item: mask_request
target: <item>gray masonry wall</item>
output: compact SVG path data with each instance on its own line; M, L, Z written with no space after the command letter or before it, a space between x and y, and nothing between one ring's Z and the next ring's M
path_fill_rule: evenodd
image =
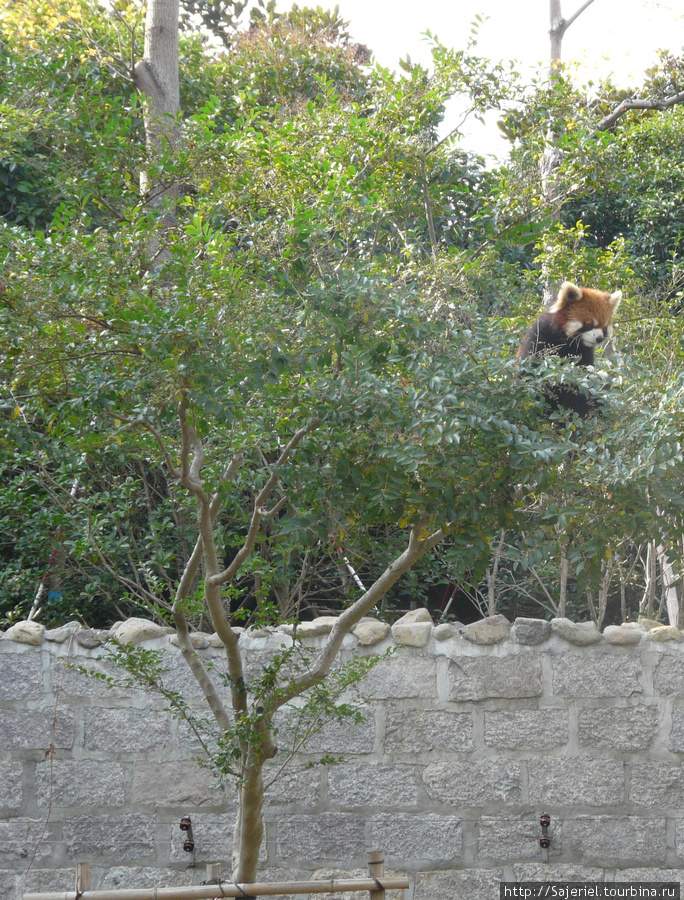
M390 635L373 647L362 647L355 636L346 637L343 654L396 652L373 668L365 683L365 722L327 725L268 792L263 880L304 879L365 870L367 850L384 849L388 871L412 874L412 900L498 899L500 881L681 881L684 864L684 647L674 635L631 627L604 636L518 620L513 628L498 618L471 632L443 626ZM15 900L25 891L73 890L75 862L91 862L94 889L182 885L202 882L207 862L221 862L228 878L235 799L194 762L199 747L190 729L164 712L164 700L80 674L68 661L110 671L91 632L66 637L68 630L41 636L37 646L20 643L8 632L0 640L0 897ZM179 652L166 634L143 644L164 650L168 683L201 708L200 694ZM245 633L240 639L251 671L289 639L284 633ZM178 821L183 814L191 815L196 846L194 869L189 869ZM552 842L546 862L539 847L541 812L550 813ZM214 677L222 668L221 652L210 639L199 638L199 656L215 661ZM345 761L333 767L305 767L323 753L343 754ZM396 639L426 644L418 648L396 643ZM311 648L322 645L320 637L304 640Z

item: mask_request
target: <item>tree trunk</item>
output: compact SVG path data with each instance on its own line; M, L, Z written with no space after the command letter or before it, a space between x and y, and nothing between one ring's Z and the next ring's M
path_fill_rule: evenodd
M550 0L550 28L549 32L550 40L550 60L549 75L552 79L558 76L561 65L562 43L566 27L565 21L562 17L560 0Z
M144 96L144 111L146 136L149 159L153 164L158 163L163 152L177 147L180 139L179 115L180 111L178 38L179 30L179 0L149 0L147 8L144 55L134 68L132 75L136 87ZM178 194L178 188L175 178L151 178L148 172L141 172L141 191L155 209L171 214Z
M668 624L676 626L678 625L680 615L678 592L676 587L678 580L674 566L668 557L666 548L661 544L657 550L659 560L661 568L662 587L668 619Z
M551 209L550 217L553 224L560 220L560 206L557 187L557 172L564 156L558 145L560 137L555 121L549 120L547 132L547 146L539 162L541 185L544 199ZM588 0L567 20L562 17L561 0L549 0L550 24L549 34L550 38L550 50L549 77L552 84L561 77L562 61L562 45L564 36L569 27L594 0ZM555 298L552 276L545 264L543 271L543 299L545 307L551 305Z
M647 554L645 568L645 588L640 607L640 614L652 619L654 611L656 592L656 576L657 578L656 566L657 554L654 542L649 542L647 546Z

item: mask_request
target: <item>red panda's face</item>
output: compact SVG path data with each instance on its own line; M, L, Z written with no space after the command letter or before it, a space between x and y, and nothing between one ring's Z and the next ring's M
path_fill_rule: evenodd
M590 348L595 347L610 338L612 330L611 324L603 327L599 327L598 320L594 320L595 324L594 327L588 324L575 319L570 319L565 326L564 329L569 338L576 338L585 346Z
M609 339L611 335L613 314L620 302L622 295L620 291L612 294L585 288L580 288L566 281L561 287L556 301L548 311L556 316L568 337L579 342L587 348L593 348Z

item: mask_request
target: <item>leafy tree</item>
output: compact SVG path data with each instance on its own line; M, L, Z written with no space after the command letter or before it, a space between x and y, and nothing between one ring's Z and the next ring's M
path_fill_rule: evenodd
M510 72L435 43L433 73L410 65L401 77L364 67L341 27L314 11L267 17L216 57L192 32L178 37L179 87L149 81L158 68L152 32L156 3L150 3L146 43L140 47L139 6L119 4L109 16L89 2L61 7L58 20L34 18L6 38L18 92L5 100L12 122L7 144L26 170L50 175L33 217L8 214L0 238L5 282L0 300L3 407L0 423L4 492L0 549L12 576L2 587L8 617L26 614L29 587L57 560L60 585L72 588L46 615L82 613L102 623L139 608L175 625L183 655L202 688L220 738L216 764L241 792L234 878L252 880L259 852L264 765L275 752L275 714L297 696L312 694L328 710L325 691L341 641L362 616L380 609L405 574L487 586L488 612L494 611L497 578L511 595L531 578L580 606L606 574L601 564L629 545L680 532L681 383L656 359L638 355L606 361L599 373L574 373L550 361L527 380L514 362L517 336L536 296L531 286L545 262L565 278L570 265L589 279L639 280L624 240L597 249L585 228L558 225L550 232L537 196L509 189L524 182L525 166L489 174L436 132L445 98L458 90L478 113L510 96ZM322 650L302 663L290 649L257 679L247 680L235 626L302 619L330 607L342 612ZM546 420L537 387L543 378L563 378L607 399L601 421ZM213 628L224 643L229 675L222 691L192 649L194 628ZM73 139L68 154L31 154L20 133L46 147ZM136 86L125 80L118 44L128 34ZM155 666L149 658L128 658L133 673L150 680ZM50 79L57 71L70 89L53 98ZM49 122L33 114L36 97L52 107ZM365 587L350 577L345 556ZM668 366L679 353L670 340Z
M184 656L202 688L225 747L225 771L237 776L241 813L236 835L236 879L253 880L260 845L264 763L275 753L274 716L292 698L318 687L328 676L345 634L382 600L399 578L446 537L469 550L471 560L485 552L489 520L508 515L508 484L552 449L528 427L529 404L511 404L511 390L527 397L527 387L512 382L509 352L491 355L487 324L426 316L421 282L396 271L387 258L427 259L436 248L419 224L426 216L423 186L404 196L442 158L437 151L427 156L420 145L436 121L446 87L468 82L463 56L445 57L437 80L417 70L399 82L378 71L362 105L352 104L321 74L315 98L289 91L294 100L286 118L252 100L224 111L216 94L180 120L174 83L167 84L154 41L159 4L149 4L144 53L133 74L143 98L123 94L96 118L97 150L88 169L75 166L92 158L83 146L69 174L55 162L62 198L45 230L7 223L1 238L7 289L2 304L4 403L2 434L11 499L26 494L44 558L53 547L81 580L99 573L85 611L119 584L131 600L174 622ZM262 622L300 613L288 585L294 571L305 585L339 549L368 558L365 591L350 590L338 567L326 589L344 609L322 651L294 676L284 664L254 684L246 684L233 613L246 608ZM224 643L230 675L224 696L193 651L189 629L208 619ZM93 47L67 21L57 28L58 55L67 45L86 89L103 74L82 69ZM12 564L19 575L25 553L16 501L2 521ZM125 160L126 151L146 177L142 195ZM79 130L57 115L58 129ZM148 142L141 141L141 114Z

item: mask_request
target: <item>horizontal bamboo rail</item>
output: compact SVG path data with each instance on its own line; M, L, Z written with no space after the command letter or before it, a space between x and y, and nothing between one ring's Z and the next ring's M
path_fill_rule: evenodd
M181 888L179 887L83 891L79 893L75 891L24 894L24 900L219 900L223 898L270 896L281 894L306 894L407 889L409 885L409 878L383 877L348 880L338 880L242 884L225 883Z

